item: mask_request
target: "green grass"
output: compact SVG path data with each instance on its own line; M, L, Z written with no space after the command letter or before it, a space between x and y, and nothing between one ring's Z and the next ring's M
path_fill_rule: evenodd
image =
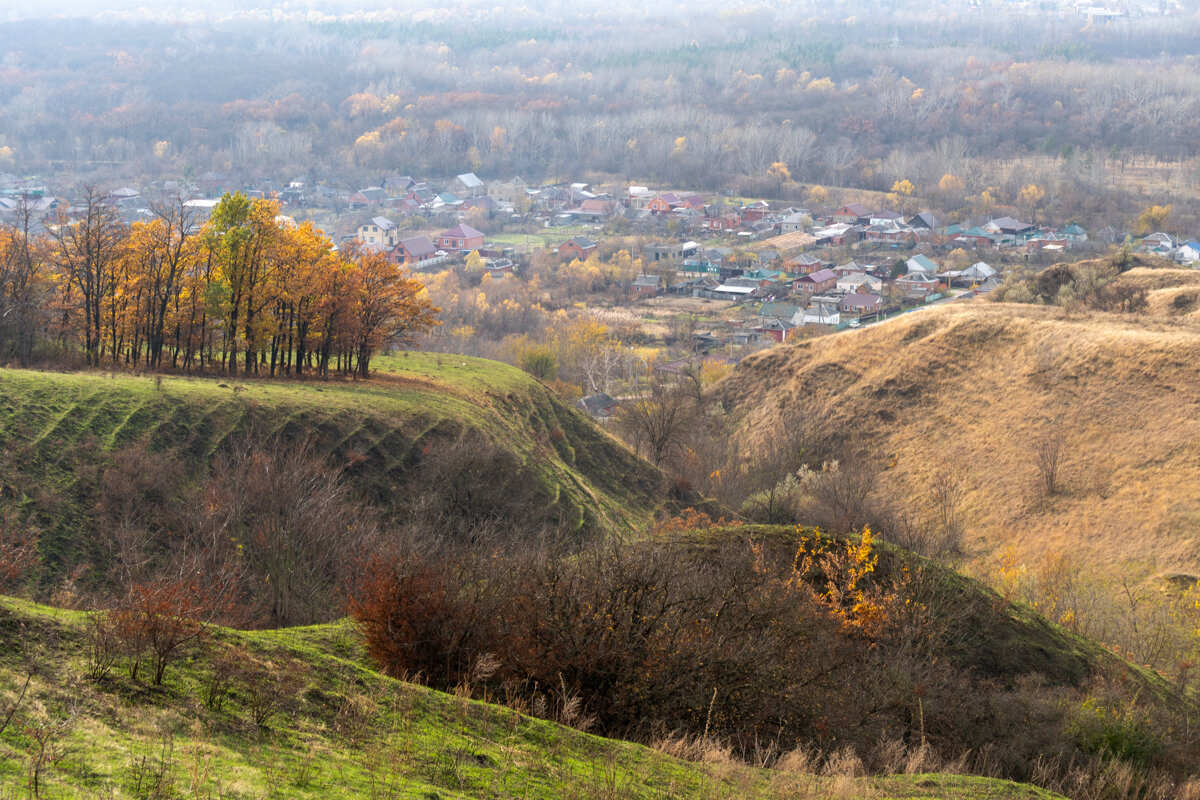
M537 233L506 233L489 235L488 240L494 243L513 247L522 252L528 252L538 249L546 249L554 247L578 235L594 236L598 233L593 225L579 224L542 229Z
M54 746L64 757L45 769L43 798L150 796L154 783L169 787L158 796L216 798L492 798L828 798L848 780L772 772L733 764L701 765L684 762L634 744L603 739L496 706L381 677L366 662L355 630L348 623L257 633L215 630L210 643L195 648L170 668L161 688L133 681L121 667L96 682L86 677L85 614L0 598L0 691L8 705L19 693L30 659L40 670L14 720L0 736L0 797L24 796L27 789L31 729L41 724L72 720ZM218 711L203 703L211 663L206 649L218 643L237 643L273 660L300 659L310 671L294 706L263 728L251 723L243 696L235 689ZM850 779L853 795L886 798L936 797L951 800L1056 797L1031 787L966 776L936 774Z
M466 357L413 353L379 358L371 381L302 381L166 376L158 386L153 378L119 373L62 373L0 369L0 502L15 502L43 532L42 550L51 570L100 557L94 541L81 541L93 512L98 477L120 448L138 442L178 460L190 481L202 475L214 453L227 438L251 431L257 436L312 434L329 457L347 464L347 476L361 492L391 512L401 508L402 492L421 477L413 469L424 448L441 446L474 429L513 454L533 477L548 508L570 531L638 530L653 518L666 496L666 479L525 373L500 363Z

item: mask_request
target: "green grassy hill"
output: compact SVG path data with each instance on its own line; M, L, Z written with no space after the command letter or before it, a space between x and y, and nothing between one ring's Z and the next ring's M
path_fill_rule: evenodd
M100 558L93 542L80 541L94 510L97 480L116 452L134 443L165 454L183 467L185 480L196 480L225 440L245 434L266 440L278 433L315 436L319 449L343 465L356 489L387 511L399 513L422 489L422 459L459 441L488 441L503 458L490 476L484 463L482 481L518 478L544 520L553 520L559 529L581 535L610 530L628 531L644 526L661 507L670 487L664 475L623 447L525 373L499 363L464 357L416 353L381 359L381 370L370 381L280 381L169 376L160 379L117 373L61 373L0 369L0 503L14 504L43 531L42 549L50 571Z
M1058 797L1033 787L960 775L914 774L872 778L762 770L731 763L691 764L633 744L602 739L497 706L443 694L381 676L365 663L355 630L345 623L269 632L213 631L211 639L169 668L163 687L132 680L120 664L98 681L87 677L89 656L85 614L5 599L0 600L0 688L5 714L21 694L32 664L35 672L19 708L0 735L0 797L27 797L36 736L52 730L39 780L40 796L48 798L173 797L190 798L647 798L940 798L958 800ZM205 701L213 677L213 653L228 645L243 645L257 657L280 665L295 660L303 664L302 680L286 695L294 698L262 725L253 723L249 690L235 681L217 710Z

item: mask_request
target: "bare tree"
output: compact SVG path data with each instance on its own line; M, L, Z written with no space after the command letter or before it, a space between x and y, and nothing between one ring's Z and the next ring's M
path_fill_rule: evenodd
M1062 489L1061 484L1062 440L1056 436L1050 435L1032 444L1030 452L1031 460L1036 470L1037 484L1044 494L1048 496L1056 493Z
M82 214L77 220L62 216L50 231L56 245L54 255L58 269L66 276L68 288L68 306L83 311L85 358L89 365L99 366L102 343L104 305L114 288L119 245L125 234L125 228L115 207L93 186L87 186L82 201Z

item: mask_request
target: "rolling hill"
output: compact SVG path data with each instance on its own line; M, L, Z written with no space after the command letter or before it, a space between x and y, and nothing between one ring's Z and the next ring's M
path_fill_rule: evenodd
M964 775L917 772L877 777L756 769L720 758L704 763L685 762L639 745L600 738L507 709L383 677L366 664L355 630L346 623L255 633L213 628L210 639L170 668L162 687L131 679L121 663L99 678L91 677L86 615L0 597L0 695L15 712L0 732L0 796L33 796L31 764L38 763L38 796L49 798L161 797L230 798L643 798L844 798L975 800L1056 800L1059 796L1036 787ZM216 652L239 647L259 664L293 665L301 680L291 683L269 717L255 723L253 682L233 680L216 703L210 702Z
M664 475L615 441L525 373L499 363L477 359L415 353L383 359L378 375L367 381L304 382L167 376L160 379L123 373L63 373L0 369L0 503L12 506L42 530L41 547L48 569L43 583L58 577L65 567L102 560L104 555L91 532L100 477L124 447L144 447L178 465L183 483L199 481L215 452L239 436L265 442L276 435L313 437L317 450L339 464L356 491L396 519L440 481L429 473L439 454L456 453L457 463L438 462L442 479L451 471L484 502L491 494L520 495L528 508L527 525L545 524L573 536L639 529L650 521L665 503L670 485Z
M882 476L895 493L920 501L935 479L951 476L963 487L962 513L970 552L987 558L1010 550L1027 563L1053 551L1070 551L1095 564L1135 563L1149 571L1200 573L1200 496L1193 490L1200 478L1200 332L1191 319L1192 302L1200 293L1195 273L1135 269L1120 279L1147 283L1149 312L1140 314L1073 312L1054 307L971 301L926 309L856 331L776 347L745 360L717 389L723 401L740 419L741 435L760 440L805 415L822 415L842 437L875 452L889 466ZM1039 488L1038 449L1052 440L1059 442L1061 489L1048 495Z

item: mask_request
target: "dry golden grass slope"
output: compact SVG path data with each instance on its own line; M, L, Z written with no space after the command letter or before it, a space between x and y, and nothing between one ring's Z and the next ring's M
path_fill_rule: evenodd
M889 486L920 499L941 470L952 469L967 486L964 510L969 551L986 559L1012 547L1026 564L1044 552L1074 550L1100 564L1140 562L1148 571L1200 571L1200 328L1191 311L1174 306L1176 295L1200 292L1200 273L1136 270L1121 279L1151 283L1150 314L1069 313L1059 308L970 301L923 310L860 330L776 347L747 360L718 387L727 406L743 416L743 433L752 438L806 414L826 413L842 431L852 432L895 463L885 474ZM1031 450L1045 436L1061 439L1063 491L1047 498L1035 488L1037 472Z

